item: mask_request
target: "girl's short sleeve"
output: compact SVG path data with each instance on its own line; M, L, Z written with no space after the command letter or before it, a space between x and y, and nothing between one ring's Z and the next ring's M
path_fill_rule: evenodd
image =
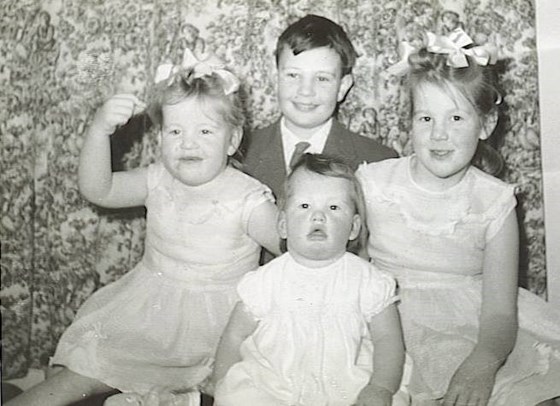
M369 190L369 180L372 176L368 173L369 165L368 163L361 163L355 173L356 177L358 180L360 184L365 195L369 195L370 191Z
M506 219L512 212L515 208L517 203L514 192L514 188L512 186L508 186L495 202L491 208L488 211L485 216L489 222L486 233L486 241L490 241L498 232L502 227Z
M262 267L257 270L247 273L240 281L237 287L238 294L241 300L256 319L260 320L265 314L267 314L271 306L272 296L272 287L273 283L264 271Z
M396 282L391 276L383 272L376 270L373 265L369 264L368 272L366 272L360 290L360 304L362 313L367 320L380 313L388 306L398 300L396 293Z
M161 183L165 173L165 169L162 163L153 163L148 166L147 171L147 184L148 190L153 190Z
M242 216L242 223L244 227L246 233L248 230L248 225L251 214L254 209L265 202L275 203L274 197L271 191L268 187L260 183L252 188L246 195L244 200Z

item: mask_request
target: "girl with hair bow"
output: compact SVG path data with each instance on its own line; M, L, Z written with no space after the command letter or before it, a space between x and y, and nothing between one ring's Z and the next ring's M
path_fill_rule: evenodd
M200 398L198 390L212 371L215 350L230 313L237 300L236 285L243 275L257 267L261 246L279 255L279 238L275 230L277 211L271 192L267 187L227 163L241 142L243 118L237 78L214 58L200 62L187 50L182 66L162 65L156 75L156 96L148 111L159 130L161 152L159 161L146 167L120 172L112 172L109 135L147 106L131 94L114 95L98 110L88 130L80 158L79 185L83 196L94 204L109 208L145 206L147 210L147 229L143 259L119 280L99 290L82 305L73 321L60 340L51 364L63 367L48 379L11 401L8 405L68 405L92 395L121 391L120 400L126 404L140 403L157 404L163 399L169 404L197 404Z
M357 170L366 197L367 223L370 233L367 252L375 266L397 278L401 301L398 305L402 322L406 349L412 363L411 373L407 388L415 405L528 406L549 402L560 394L560 314L548 304L529 292L517 286L518 264L518 228L514 188L493 176L500 172L502 162L498 152L485 143L497 126L502 99L496 85L495 52L489 47L473 47L470 38L460 28L446 38L430 34L426 46L413 52L392 71L406 72L412 105L411 139L414 153L410 156L364 165Z

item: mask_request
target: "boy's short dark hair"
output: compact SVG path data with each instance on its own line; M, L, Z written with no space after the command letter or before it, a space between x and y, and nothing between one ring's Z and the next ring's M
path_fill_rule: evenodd
M351 73L356 61L358 55L354 47L343 28L329 19L317 15L309 14L288 26L278 39L275 54L277 66L278 64L280 55L284 47L291 49L295 56L302 52L321 47L329 47L335 50L341 59L342 65L342 76L346 75Z
M361 248L365 246L368 236L366 221L366 217L365 200L361 185L352 168L344 161L335 157L324 154L317 154L305 153L294 165L291 172L286 179L284 187L285 191L284 195L279 202L279 206L282 211L285 207L286 201L290 197L291 179L295 173L302 170L328 177L340 178L348 180L352 186L352 194L351 199L355 206L355 213L359 215L361 220L361 228L358 237L354 240L348 243L347 249L353 253L358 254Z

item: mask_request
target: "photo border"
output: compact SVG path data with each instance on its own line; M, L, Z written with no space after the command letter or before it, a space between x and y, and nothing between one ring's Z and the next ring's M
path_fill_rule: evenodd
M546 252L548 301L557 308L560 306L560 135L560 76L558 72L560 64L560 11L560 3L556 0L535 0L536 13L537 47L539 66L538 76L539 88L542 167Z

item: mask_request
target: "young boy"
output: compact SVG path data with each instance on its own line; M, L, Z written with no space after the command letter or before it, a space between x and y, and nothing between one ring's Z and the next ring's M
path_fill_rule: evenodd
M396 152L371 139L357 135L347 129L333 117L339 103L343 101L353 84L352 70L357 56L355 49L342 28L331 20L315 15L307 15L287 28L278 39L276 50L277 80L277 94L282 117L270 126L256 131L249 137L244 153L245 157L244 164L246 172L270 187L277 198L281 198L283 185L294 153L300 155L300 151L295 152L297 144L301 142L309 143L305 152L328 154L340 158L355 170L360 163L377 161L397 156Z
M237 287L240 299L231 316L218 348L211 385L216 385L215 406L260 405L336 405L341 406L390 405L401 379L404 356L404 348L399 319L395 304L395 282L391 277L376 270L370 263L347 251L347 244L360 236L363 202L361 190L351 167L340 161L321 155L305 154L288 177L285 197L281 202L281 212L278 222L278 232L287 242L287 252L261 268L246 275Z

